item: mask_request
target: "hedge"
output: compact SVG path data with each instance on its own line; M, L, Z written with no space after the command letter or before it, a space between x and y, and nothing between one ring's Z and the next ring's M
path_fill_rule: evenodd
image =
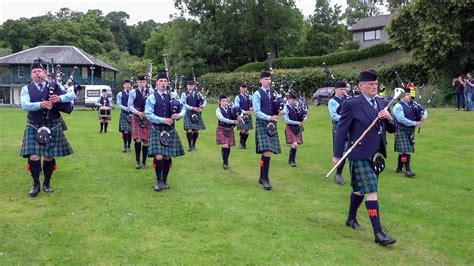
M214 98L221 94L225 94L233 96L237 94L239 90L239 84L246 81L249 85L249 91L254 92L259 86L259 72L241 73L243 72L234 72L230 73L209 73L202 76L198 79L200 87L208 91L210 96ZM285 79L284 88L287 91L288 81L294 81L295 87L309 99L317 89L325 85L329 85L324 72L322 68L302 68L300 69L280 69L274 70L273 74L276 88L279 88L283 75ZM384 84L390 91L397 86L394 71L397 70L404 81L413 79L418 84L427 83L427 73L422 66L411 63L397 64L377 70L379 74L379 82ZM357 82L358 71L350 71L346 70L332 69L334 76L338 79L343 79Z
M296 69L308 67L320 67L325 62L328 66L338 64L357 61L365 59L384 55L396 50L389 44L380 44L361 50L352 50L324 55L322 56L306 57L277 58L272 61L272 69ZM237 68L235 71L240 72L247 72L260 71L263 69L268 69L268 62L255 62L246 64Z

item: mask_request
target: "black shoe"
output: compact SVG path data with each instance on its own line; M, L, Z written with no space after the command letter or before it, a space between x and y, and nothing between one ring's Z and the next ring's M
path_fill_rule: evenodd
M240 149L245 149L244 144L240 143Z
M142 163L141 168L146 169L147 167L146 163Z
M155 191L158 192L162 191L163 189L163 182L161 180L157 180L155 184Z
M191 145L190 147L189 145L188 152L189 152L193 151L194 147Z
M50 185L43 184L43 191L46 193L52 193L54 191L50 186Z
M126 153L127 152L127 148L125 146L122 150L123 153Z
M288 163L289 164L293 167L296 167L296 163L293 161L289 160Z
M394 237L388 236L382 231L380 231L375 234L375 243L379 244L382 246L391 245L389 244L393 244L397 241L396 240Z
M166 178L163 182L163 189L170 189L170 187L167 182Z
M223 169L228 170L229 168L228 164L223 164Z
M401 169L396 169L396 171L394 172L399 173L403 173L403 170Z
M416 174L410 170L406 170L405 174L407 178L408 177L412 177L416 176Z
M37 185L33 185L33 186L29 192L29 195L32 197L36 197L40 191L40 186L38 183Z
M243 144L244 149L247 149L246 143Z
M340 174L336 174L335 179L336 183L340 185L344 185L345 183L345 181L342 175Z
M365 229L358 223L356 219L352 219L354 220L346 220L346 224L347 226L352 228L358 231L365 231Z
M262 179L259 179L258 182L259 184L263 184L263 183Z
M263 188L266 190L271 190L272 188L272 186L268 179L261 179Z
M136 164L135 168L137 169L141 169L142 167L140 162L136 162Z

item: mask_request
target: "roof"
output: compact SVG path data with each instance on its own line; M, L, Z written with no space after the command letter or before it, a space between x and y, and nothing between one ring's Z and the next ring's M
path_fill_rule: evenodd
M383 15L371 17L365 17L360 19L357 23L353 24L350 30L351 31L360 31L372 29L380 29L386 26L390 20L390 14L386 15Z
M48 46L39 46L25 50L6 56L0 58L0 65L25 64L30 65L34 58L41 57L47 59L53 58L55 64L66 65L88 65L86 66L94 65L118 72L118 70L80 49L74 46L61 46L52 45Z

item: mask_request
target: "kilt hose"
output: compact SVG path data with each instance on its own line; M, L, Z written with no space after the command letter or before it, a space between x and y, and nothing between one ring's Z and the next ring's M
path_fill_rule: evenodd
M287 124L285 128L286 145L287 144L291 144L295 142L297 142L297 144L303 144L303 139L302 132L304 131L303 127L300 127L300 130L299 134L293 134L295 133L291 130L291 126Z
M45 126L51 130L51 136L52 138L50 142L46 144L39 144L36 140L36 135L37 129L41 127L43 124L38 124L32 121L28 121L28 123L24 131L24 135L21 150L21 155L23 158L27 158L31 155L36 155L50 157L60 157L69 155L73 153L73 150L64 134L61 124L61 120L59 117L48 122Z
M150 135L150 144L148 152L148 157L153 157L159 154L168 157L176 157L181 156L186 154L183 147L179 136L176 130L174 125L170 126L162 124L158 125L154 123L151 128ZM160 139L160 133L165 129L170 135L170 142L169 146L165 146L161 144Z
M410 127L397 123L397 127L395 132L394 145L394 150L395 152L404 153L412 153L415 151L414 146L415 127Z
M206 129L202 116L202 114L197 112L191 111L187 111L184 118L184 130L192 129L195 130L204 130ZM198 120L199 121L193 122L191 118L192 114L198 114Z
M267 121L256 118L256 136L255 134L256 141L256 153L260 154L264 152L265 151L270 151L274 153L274 154L278 154L281 153L281 148L278 135L278 130L276 130L276 134L272 137L270 137L267 133L267 124L271 121ZM277 127L277 122L272 122L276 125Z
M378 191L378 178L373 169L371 161L367 159L368 160L350 160L351 178L351 185L353 189L353 192L359 192L363 194L373 193Z
M237 129L240 130L245 129L249 130L253 129L253 123L252 116L250 116L249 122L248 120L245 124L243 120L239 122L238 126L237 124Z
M124 131L130 132L132 131L132 127L130 122L129 124L127 121L127 113L125 111L121 110L119 122L119 131L122 132L126 132Z
M229 145L229 147L235 146L235 141L234 128L233 126L229 127L226 127L218 125L216 129L216 143L217 145L221 145L225 144Z
M137 140L138 139L148 141L149 139L149 135L151 127L151 121L150 123L147 119L147 126L144 128L139 127L138 119L139 121L138 115L135 115L134 113L132 120L132 136L133 140Z

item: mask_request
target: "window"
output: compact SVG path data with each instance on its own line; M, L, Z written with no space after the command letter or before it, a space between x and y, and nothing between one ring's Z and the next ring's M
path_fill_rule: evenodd
M373 31L365 31L364 34L364 41L373 40L380 40L380 30L375 30Z
M24 76L24 66L18 66L18 78L23 78Z
M86 67L82 67L82 77L83 79L87 79L88 77L88 68Z

